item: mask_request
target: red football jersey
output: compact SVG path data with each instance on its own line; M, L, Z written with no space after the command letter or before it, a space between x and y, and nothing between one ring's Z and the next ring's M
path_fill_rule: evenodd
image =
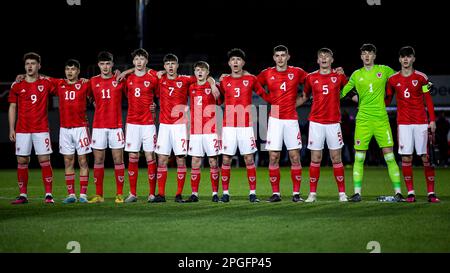
M340 106L340 90L344 87L347 82L346 76L344 75L333 72L325 75L318 72L320 71L316 71L309 74L306 78L304 89L304 93L308 95L312 93L313 101L311 111L309 116L309 120L317 123L326 124L339 123L341 119Z
M145 125L149 125L154 124L153 115L150 110L150 106L153 104L155 92L158 86L158 78L148 73L142 76L138 76L133 73L127 77L126 84L127 89L128 105L127 123L134 124Z
M16 133L32 133L49 132L48 119L48 100L50 93L54 92L54 84L48 79L40 76L35 82L29 83L24 80L19 83L15 82L12 84L8 99L8 103L16 103L18 110L16 126Z
M163 75L159 82L159 86L158 90L157 95L160 99L160 123L169 124L179 124L187 122L186 112L188 97L188 93L189 85L195 82L196 80L194 76L188 76L180 75L175 79L172 80L167 78L167 75Z
M191 134L209 134L216 133L216 108L217 102L212 93L211 86L207 81L204 85L200 85L196 83L191 84L189 88L190 102L190 119L191 117L190 130Z
M224 127L247 127L252 126L251 108L252 102L252 92L253 90L264 99L267 100L268 95L257 79L255 75L246 75L236 78L234 78L230 75L224 77L220 83L220 90L224 97L225 110L223 124Z
M387 88L387 96L392 97L394 93L396 93L397 107L397 124L428 124L428 118L425 109L425 103L426 103L430 121L435 121L435 117L434 108L431 96L426 86L428 85L428 79L426 75L416 70L410 76L405 77L399 72L391 76L388 81Z
M298 118L296 107L296 100L298 91L298 87L300 84L304 84L307 74L303 69L289 65L285 71L277 71L276 67L267 68L258 75L258 80L263 86L267 86L269 92L271 107L271 111L270 116L276 118L297 120Z
M89 92L90 86L89 82L84 83L80 80L73 84L69 84L66 80L62 79L57 79L51 78L50 80L52 81L56 88L52 94L58 96L59 100L60 126L65 128L78 127L87 127L88 123L86 111L87 96Z
M90 79L92 96L95 102L95 111L94 115L93 128L122 128L122 93L124 93L125 85L123 82L117 82L114 76L108 79L103 79L100 74Z

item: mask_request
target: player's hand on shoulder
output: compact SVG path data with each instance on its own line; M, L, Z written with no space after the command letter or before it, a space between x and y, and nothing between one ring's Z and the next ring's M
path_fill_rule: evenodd
M221 94L220 93L219 89L215 86L213 86L212 89L212 93L215 99L218 100Z
M116 69L114 72L114 76L117 82L119 82L125 78L126 74L122 77L120 76L125 73L120 71L121 70Z
M161 79L164 74L165 76L166 72L165 70L161 70L157 72L157 75L158 79Z
M219 81L222 81L224 77L231 75L229 74L221 74L220 79L219 77Z
M156 104L153 102L150 106L150 111L151 113L155 113L156 108Z
M247 76L252 74L247 71L247 70L243 70L243 76Z
M80 78L80 79L83 85L84 84L85 84L89 82L89 79L85 78Z

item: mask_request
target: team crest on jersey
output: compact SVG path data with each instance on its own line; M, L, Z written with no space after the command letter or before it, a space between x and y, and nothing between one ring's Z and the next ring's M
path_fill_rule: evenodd
M42 92L44 89L44 85L38 85L37 87L40 92Z
M75 87L78 91L81 87L81 84L77 83L76 85L75 83Z
M294 78L294 74L293 73L289 73L288 76L289 80L292 80Z
M145 87L149 87L150 86L150 82L148 81L144 81L144 85Z
M417 86L418 82L418 80L412 80L412 82L413 86Z
M269 79L271 80L275 80L275 77L273 76Z
M331 81L334 83L338 82L337 81L337 77L331 77Z
M248 80L243 80L243 84L244 86L248 86L249 82Z
M115 81L113 81L112 84L114 87L117 87L118 83Z
M179 88L183 87L182 86L182 82L176 82L176 86Z
M208 96L211 92L211 89L209 88L205 88L205 92Z
M315 79L314 84L318 84L319 82L320 81L316 80Z
M382 73L380 72L378 72L377 75L378 78L381 78L382 77Z

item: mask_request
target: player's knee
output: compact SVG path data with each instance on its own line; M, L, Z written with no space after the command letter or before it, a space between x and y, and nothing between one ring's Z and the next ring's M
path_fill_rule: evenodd
M341 163L342 159L340 154L331 154L331 160L333 164L336 164Z
M425 154L421 156L422 162L425 163L429 163L429 156L426 154ZM412 162L412 159L411 160Z
M176 158L177 166L180 167L185 167L186 165L186 161L184 156L177 156Z
M246 165L250 165L254 164L254 160L253 155L246 155L244 156L244 160L246 164Z
M29 162L29 157L26 157L18 156L17 159L18 164L28 164Z
M312 153L311 156L311 161L316 162L321 162L322 160L322 155L321 153L317 154L316 153ZM332 159L333 161L333 156Z
M289 157L292 164L299 164L300 162L300 154L298 150L291 150L293 151L289 151Z
M408 163L412 162L413 157L409 155L405 155L407 156L402 156L402 162ZM423 156L422 159L423 161Z
M38 156L38 160L41 164L41 162L50 161L50 155L40 155Z
M86 156L79 156L78 159L78 161L80 169L88 169L88 161Z
M69 168L73 168L74 162L74 158L72 157L64 157L64 164L66 169Z
M278 164L279 162L280 155L277 153L271 153L270 156L270 164L273 165Z
M194 168L200 168L201 164L201 158L197 157L192 157L191 167Z

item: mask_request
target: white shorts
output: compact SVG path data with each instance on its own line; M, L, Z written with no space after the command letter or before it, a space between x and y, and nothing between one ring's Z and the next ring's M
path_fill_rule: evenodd
M252 154L256 152L257 150L256 144L256 140L254 136L253 127L222 127L222 148L221 153L223 154L232 156L236 154L237 147L239 147L240 155Z
M112 149L117 149L124 148L124 136L122 128L116 128L112 129L108 128L93 128L92 139L91 147L94 149L102 150L108 147Z
M16 133L16 140L15 144L16 150L16 156L30 156L31 152L32 146L34 146L35 154L38 155L47 155L52 153L52 149L51 144L49 132L44 132L40 133Z
M91 142L88 129L87 127L83 127L65 128L61 127L59 137L59 150L61 154L66 155L71 155L75 154L75 149L78 155L82 155L93 152L90 146Z
M160 124L159 129L157 140L156 148L155 153L165 155L170 155L173 148L175 156L182 155L187 155L187 128L185 124Z
M428 132L428 124L412 124L410 125L398 125L398 134L399 148L398 153L402 155L412 155L415 147L416 155L422 155L427 154Z
M188 155L193 156L199 157L203 157L206 152L208 157L212 156L216 156L220 153L220 149L219 140L217 134L190 134Z
M155 125L146 125L128 124L127 122L125 131L126 135L125 141L126 139L125 151L130 152L139 152L142 145L145 152L153 152L155 149L157 140L156 127Z
M323 124L310 121L309 127L309 131L308 144L307 148L311 150L323 150L325 141L326 141L329 150L334 150L341 149L344 144L340 125L339 123L329 124Z
M302 146L300 130L299 125L297 120L277 119L278 118L269 117L267 135L267 140L265 148L270 151L282 151L283 140L285 144L287 149L287 150L300 149Z

